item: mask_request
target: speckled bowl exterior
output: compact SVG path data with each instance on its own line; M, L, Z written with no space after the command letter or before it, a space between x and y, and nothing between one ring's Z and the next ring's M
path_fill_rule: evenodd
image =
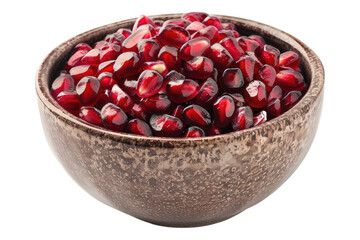
M309 90L296 106L279 117L263 124L246 130L216 136L199 138L173 138L145 137L109 131L105 129L89 125L79 118L72 115L62 109L50 95L49 85L56 76L74 46L80 42L94 42L115 31L120 28L131 27L135 19L125 20L97 28L79 35L65 42L53 50L42 63L36 76L36 87L41 118L47 140L55 155L73 179L91 195L102 202L134 217L153 223L168 226L187 227L211 224L227 219L263 200L287 180L300 164L309 150L318 126L323 100L324 72L321 62L312 50L299 40L284 32L270 26L246 19L226 16L218 16L225 22L234 23L242 34L259 34L265 37L267 42L276 46L281 50L295 50L301 57L301 67L307 80L310 84ZM164 20L172 18L179 18L181 14L158 15L151 18Z

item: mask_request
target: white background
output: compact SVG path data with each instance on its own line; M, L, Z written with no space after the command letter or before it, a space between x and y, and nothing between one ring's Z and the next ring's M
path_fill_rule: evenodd
M288 1L237 0L205 1L188 0L176 1L165 0L129 1L78 1L74 0L48 1L34 1L6 1L1 2L0 27L1 36L0 73L1 139L0 152L0 239L153 239L346 239L360 239L360 233L356 228L360 226L360 156L360 137L359 105L360 93L359 8L355 6L356 1ZM37 107L34 79L37 68L44 57L57 45L77 34L105 24L138 16L143 13L147 15L191 11L204 11L209 13L238 16L266 23L288 32L303 41L316 52L324 64L326 75L325 99L322 117L317 135L310 150L303 163L290 179L277 191L261 203L226 221L206 227L182 229L162 227L143 222L106 206L94 199L84 191L67 175L50 150L44 137Z

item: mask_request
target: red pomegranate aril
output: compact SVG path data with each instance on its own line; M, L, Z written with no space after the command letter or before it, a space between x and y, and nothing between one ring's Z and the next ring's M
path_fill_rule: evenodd
M139 71L140 67L140 60L138 56L135 52L126 52L121 54L120 54L116 60L113 67L114 69L114 77L118 79L123 78L125 78L134 75Z
M172 101L179 104L182 103L186 102L194 98L197 94L199 90L199 86L198 83L193 80L189 79L179 79L177 80L172 80L168 82L166 90L167 94L171 101Z
M239 38L241 36L239 32L235 30L231 30L235 38Z
M138 135L147 136L153 136L150 126L145 122L142 120L138 119L134 118L136 119L131 119L126 126L126 132Z
M237 63L242 72L244 79L246 82L250 82L254 79L255 61L253 58L247 55L243 56L242 56Z
M255 63L254 68L254 73L256 73L262 68L263 64L259 59L254 52L246 52L247 55L254 59Z
M136 92L139 97L146 98L154 95L158 92L159 92L161 87L162 87L163 82L163 78L157 71L153 70L146 70L141 73L141 74L138 80Z
M191 22L187 20L183 19L172 19L165 21L162 26L167 26L165 25L172 24L177 25L181 27L186 28L189 24L190 26Z
M298 72L291 69L292 70L283 70L278 73L277 74L275 83L280 86L283 90L288 91L302 91L304 87L305 82L303 77L301 73Z
M153 114L157 114L170 113L172 109L172 103L166 94L158 94L147 98L145 98L141 99L140 104L143 109L147 112Z
M132 31L128 29L127 29L122 28L118 29L116 33L121 34L125 37L125 39L129 37L132 33Z
M260 44L256 41L249 38L245 36L242 36L238 38L237 39L239 45L244 51L251 52L259 53L260 52L262 48Z
M110 96L111 92L111 89L104 89L106 90L101 90L99 94L99 97L98 97L96 102L94 106L95 108L100 109L105 105L106 105L106 104L111 102Z
M111 98L111 102L119 107L125 112L130 112L131 108L133 107L134 103L133 99L122 89L116 84L112 87L110 97Z
M288 51L280 54L279 62L279 66L282 67L289 67L295 70L298 68L300 60L299 59L299 55L293 51Z
M234 34L233 34L232 30L222 29L224 30L220 30L218 33L218 40L219 42L224 39L229 37L234 38L235 38Z
M110 44L117 45L121 45L124 40L125 40L125 36L124 35L117 32L114 33L110 34L109 34L103 39Z
M113 85L117 83L116 82L113 78L113 74L108 72L104 72L99 75L98 78L100 82L100 86L101 90L112 89Z
M277 85L275 85L272 89L268 95L268 101L275 98L282 98L283 94L283 90Z
M215 101L219 91L217 83L211 78L209 78L204 82L203 82L197 95L195 99L195 103L205 108L207 108Z
M256 78L260 80L265 84L266 90L268 92L270 92L272 89L275 83L276 75L276 70L271 66L267 64L265 64L258 72Z
M137 46L140 59L144 62L149 61L153 61L157 60L158 55L160 48L159 44L154 40L152 39L143 39L138 42Z
M251 35L250 34L249 39L256 41L258 44L259 42L260 48L263 48L266 43L263 37L262 37L258 35Z
M106 72L112 73L114 71L113 67L115 62L115 60L111 60L109 61L103 62L99 64L97 73L100 74Z
M60 92L57 96L56 100L61 107L75 115L78 115L78 113L81 107L81 103L78 94L75 92L77 91L69 90L65 90L67 91Z
M184 109L184 106L180 105L178 105L173 111L171 115L178 118L182 121L183 121L182 117L182 113Z
M51 86L51 96L52 94L53 98L56 98L60 92L71 90L75 90L74 80L72 79L71 75L67 74L63 74L61 75L55 79Z
M211 25L216 27L218 30L222 30L223 28L222 24L219 18L214 16L209 16L205 18L202 22L207 26Z
M259 125L267 121L267 112L263 110L261 111L257 114L254 117L253 123L255 127L256 126Z
M101 114L99 110L93 107L89 107L85 106L80 109L79 117L86 121L90 123L98 126L102 126L103 125L102 122Z
M231 55L221 44L217 43L215 43L210 47L209 52L208 54L210 58L214 63L218 70L223 71L231 65L233 64L234 60Z
M200 128L196 126L192 126L188 128L185 132L184 137L194 138L199 137L203 137L205 136L205 132Z
M231 96L227 95L223 95L216 100L213 105L214 122L215 126L222 128L226 127L231 121L235 112L235 104L234 100Z
M214 71L214 67L213 63L209 58L201 56L196 56L198 57L195 57L191 60L185 62L184 65L184 75L190 78L199 79L206 79L212 76L212 75Z
M98 66L100 62L100 50L98 49L92 49L83 56L79 63L79 65L90 65L95 67L99 67Z
M243 96L239 93L225 93L228 95L232 97L235 103L235 107L237 108L247 105L247 104Z
M236 28L234 24L232 23L222 23L223 29L236 30Z
M212 123L209 127L206 128L206 135L209 136L215 136L221 134L222 134L222 132L221 128L220 128L216 126Z
M162 27L162 26L164 23L164 21L162 20L156 20L152 21L154 22L154 27Z
M227 68L223 73L223 74L220 81L220 86L224 92L239 92L242 87L243 87L244 83L244 79L241 71L240 68Z
M186 77L182 74L174 70L171 71L165 76L163 80L163 84L160 90L160 92L162 91L166 91L167 84L171 81L174 80L181 79L185 79Z
M144 15L140 15L142 16L138 17L133 26L133 27L132 31L135 32L140 26L144 25L149 24L153 26L154 26L154 22L148 17Z
M282 98L281 103L282 108L282 112L288 111L290 109L299 101L302 96L301 92L297 91L290 91Z
M264 83L260 81L256 80L255 80L251 82L245 87L244 95L245 99L249 106L256 108L263 108L266 104L267 97L266 94L266 88Z
M154 70L158 72L162 77L165 77L168 72L168 69L164 61L158 60L159 61L145 62L143 64L142 71L149 70Z
M279 65L280 51L276 48L270 45L264 45L263 49L261 53L261 57L262 61L263 64L267 64L275 68L277 68Z
M253 126L253 113L252 109L248 106L244 106L236 109L234 116L231 122L232 128L235 131L244 130L242 129L247 129Z
M101 116L103 124L108 129L121 132L124 128L128 121L128 117L127 116L121 108L117 106L112 103L107 103L101 110Z
M80 65L80 62L83 57L90 51L87 50L78 50L71 56L67 62L67 65L65 66L65 70L69 70L74 67Z
M150 125L153 131L157 136L164 137L177 137L182 136L184 126L181 120L173 116L167 114L157 115L155 114L151 116L150 121Z
M93 49L100 49L98 50L105 48L110 44L104 40L102 40L97 42L96 42L93 47Z
M202 127L209 126L211 123L211 116L209 112L205 109L202 107L198 105L193 104L188 106L183 110L182 116L186 124L193 126L191 125Z
M101 63L106 62L112 60L114 60L120 55L121 51L121 46L119 45L114 44L110 44L109 46L101 50L100 49L99 62Z
M171 70L177 70L180 68L181 64L181 60L179 56L179 50L176 48L175 47L163 46L160 50L158 55L158 59L164 62L170 71Z
M281 105L280 99L278 98L273 98L272 100L268 101L267 105L266 105L265 109L268 115L268 118L271 119L272 119L279 116L280 115L282 110Z
M210 43L213 44L217 42L218 42L218 29L216 27L212 26L207 26L206 28L199 30L191 35L191 38L194 39L200 37L207 37L205 38L209 39Z
M82 104L85 106L94 104L97 99L99 95L100 85L100 81L95 77L91 76L87 76L87 77L82 78L78 83L76 87L76 91Z
M135 103L130 111L130 113L129 113L133 118L137 118L142 120L144 121L148 121L150 118L150 114L144 111L143 107L139 104Z
M201 12L189 12L191 13L187 13L182 16L182 18L191 22L197 21L202 22L208 15L207 13Z
M179 48L190 39L190 35L188 31L181 27L176 25L170 24L169 25L163 26L160 31L159 34L159 38L162 43L167 46Z
M92 48L89 44L85 43L81 43L77 44L74 48L75 51L82 50L84 50L88 52L88 51L92 50Z
M235 61L237 61L239 60L241 56L245 55L245 53L241 47L239 45L235 38L231 37L229 37L222 39L220 42L221 45L228 51Z
M136 52L137 50L137 45L140 39L147 39L152 37L151 27L150 27L143 25L134 32L127 38L124 40L122 44L123 52Z
M94 76L96 75L96 71L94 69L91 65L81 65L71 68L69 72L73 79L75 83L76 85L78 81L84 77L89 76Z
M197 56L201 56L205 54L206 52L210 47L210 42L207 38L203 37L198 37L200 38L197 38L190 40L183 45L180 50L180 55L183 60L187 61L192 59Z
M198 21L193 21L195 22L190 23L185 29L188 31L190 35L193 34L198 31L207 27L206 25Z

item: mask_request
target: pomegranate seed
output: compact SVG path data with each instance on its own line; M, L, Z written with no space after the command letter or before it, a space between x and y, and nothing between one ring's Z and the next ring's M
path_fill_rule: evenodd
M245 55L245 53L241 47L239 45L235 38L229 37L222 39L220 42L221 45L228 51L235 61L237 61L239 60L241 56Z
M140 59L144 62L149 61L153 61L157 60L158 55L160 48L159 44L154 40L152 39L143 39L139 41L137 45Z
M222 134L221 128L220 128L216 126L212 123L206 130L206 135L211 136L215 136L221 134Z
M91 76L87 76L87 77L82 78L78 83L76 87L76 91L82 104L85 105L90 105L94 104L97 99L99 95L100 85L100 81L95 77Z
M111 90L107 89L105 90L101 90L101 91L97 100L95 106L97 109L100 109L105 105L111 101L110 96Z
M276 75L276 70L271 66L267 64L265 64L259 71L256 78L260 80L265 84L266 90L268 92L270 92L272 89L275 83Z
M262 63L255 54L256 53L250 52L246 52L248 56L249 56L254 59L255 63L254 68L254 73L256 73L261 69L263 65Z
M113 71L113 66L115 62L115 60L111 60L109 61L103 62L99 64L98 69L98 74L105 73L103 72L108 72L112 73L114 70Z
M165 45L167 45L173 47L179 48L190 39L190 35L188 31L187 31L183 28L179 26L171 24L164 26L160 29L159 35L160 41Z
M264 111L260 111L256 116L255 114L253 122L254 126L255 126L259 125L267 121L267 112L263 110Z
M92 66L88 65L80 65L75 67L74 67L70 69L70 72L69 72L73 79L76 85L80 79L81 79L86 76L94 76L96 75L95 71Z
M114 45L121 45L124 40L125 40L125 36L122 34L117 32L115 33L109 34L103 39L107 42Z
M209 54L210 59L214 62L215 66L221 71L222 71L229 67L234 61L234 60L231 55L221 44L217 43L215 43L210 47Z
M296 71L292 70L283 70L276 74L276 79L275 83L280 86L283 90L288 91L302 91L304 87L305 82L303 77L302 74Z
M232 23L222 23L223 29L236 30L236 28L234 24Z
M224 39L229 37L231 38L235 38L234 34L233 34L232 30L228 30L224 29L225 30L220 30L218 33L218 40L219 42Z
M218 82L219 77L219 73L217 69L215 68L214 67L214 72L212 76L212 79L216 82Z
M125 78L134 75L139 71L140 65L140 60L137 54L133 52L127 52L120 54L116 60L113 67L114 69L114 77L117 78Z
M192 78L199 79L206 79L212 76L212 75L214 71L214 67L213 63L209 58L201 56L196 56L198 57L195 57L191 60L185 62L184 65L184 72L185 76Z
M78 65L90 65L95 67L99 67L98 66L100 62L100 53L99 49L92 49L84 55L80 61L80 64Z
M158 92L159 92L163 82L163 78L157 71L151 70L146 70L141 73L141 74L138 80L138 82L136 92L139 97L146 98L152 96Z
M144 62L143 64L142 71L147 70L154 70L158 72L162 77L165 77L168 72L168 69L164 61L155 61L151 62Z
M265 84L260 81L256 80L254 80L247 85L245 89L244 94L245 99L249 106L256 108L261 108L265 106L266 104L266 89Z
M153 27L145 25L144 25L140 27L135 31L127 38L124 40L122 44L123 52L136 52L137 50L137 45L140 39L147 39L152 37L152 30L154 30Z
M177 118L173 116L165 114L161 115L154 115L156 114L152 115L150 121L150 125L156 135L162 137L178 137L182 135L184 126L180 119Z
M281 103L279 98L273 98L272 100L268 101L267 105L266 105L265 109L268 115L268 118L271 119L276 117L280 115L281 113L282 108L281 107Z
M244 98L241 94L237 93L225 93L228 95L232 97L235 103L235 107L237 108L247 105L246 102Z
M78 115L79 109L80 111L81 103L79 97L76 92L76 91L71 90L67 90L59 93L56 99L60 106L64 108L66 110L70 112L75 115Z
M110 44L107 48L100 50L99 58L99 62L101 63L106 62L112 60L114 60L120 55L121 51L121 46L119 45L114 44Z
M172 70L176 70L180 68L181 62L181 60L178 55L179 55L179 50L176 48L175 47L163 46L160 50L158 55L158 59L161 60L167 65L168 69Z
M262 37L258 35L250 35L249 38L250 39L255 41L259 43L261 49L262 48L263 48L266 43L263 37Z
M74 67L80 65L80 62L83 57L88 53L88 50L79 50L75 52L69 59L66 66L65 67L66 70L69 70Z
M277 68L279 64L280 51L276 48L270 45L264 45L263 50L261 53L261 57L262 61L263 64L267 64L273 67Z
M221 89L227 92L239 92L241 88L242 88L244 84L244 79L241 70L238 68L227 68L223 73L220 83Z
M182 16L182 18L191 22L197 21L202 22L208 15L207 13L199 12L189 12L191 13L187 13Z
M222 128L227 126L230 122L235 112L235 104L234 100L231 96L227 95L223 95L216 100L213 105L214 122L215 126Z
M139 104L135 103L132 108L130 112L130 114L133 118L137 118L144 121L148 121L150 118L150 114L144 111L143 107Z
M57 97L60 92L71 90L75 90L74 81L71 76L72 75L67 74L63 74L61 75L55 79L51 86L51 95L55 98Z
M116 82L113 78L113 74L112 74L108 72L104 72L99 75L98 78L100 82L100 86L101 90L111 89Z
M100 49L98 50L105 48L110 44L104 40L102 40L97 42L96 42L93 47L93 49Z
M214 16L210 16L206 17L203 21L203 23L207 26L211 25L216 27L218 30L222 30L223 28L222 24L219 18Z
M164 77L163 84L160 91L166 91L167 84L171 81L174 80L181 79L185 79L185 76L174 70L171 71Z
M281 101L282 110L283 112L287 111L293 107L300 99L302 96L301 92L297 91L291 91L285 95Z
M183 121L182 117L182 113L184 109L185 108L181 105L178 105L173 111L171 115L178 118L182 121Z
M200 89L195 99L195 102L196 104L201 106L207 108L215 101L219 91L217 83L211 78L208 78L200 87Z
M179 79L177 80L172 80L168 82L167 86L166 91L170 99L171 100L176 103L183 103L188 101L194 98L197 94L199 90L199 86L198 83L193 80L187 79Z
M183 19L172 19L165 21L162 26L167 26L165 25L172 24L177 25L181 27L186 28L190 23L191 25L191 22L187 20Z
M133 100L138 99L140 100L141 98L137 96L136 89L137 89L138 79L127 78L122 81L120 81L120 88L124 90Z
M102 123L101 114L99 110L93 107L82 107L80 110L79 117L86 121L90 123L98 126L102 126L103 125Z
M163 27L161 26L165 23L164 22L163 20L154 20L156 21L152 21L154 22L154 26L157 27Z
M201 29L196 32L192 34L191 38L194 39L200 37L207 37L205 38L209 39L210 43L213 44L217 42L218 42L218 29L216 27L212 26L208 26L205 28Z
M236 109L234 116L231 122L232 128L235 131L237 131L249 128L253 126L253 113L252 109L248 106L244 106Z
M300 60L299 59L299 55L296 53L292 51L288 51L281 54L280 55L279 62L279 66L282 67L289 67L295 70L298 68Z
M172 104L170 100L167 95L162 94L158 94L147 98L145 98L141 99L140 104L141 107L147 112L153 114L160 114L167 113L171 112L172 108Z
M125 37L125 39L129 37L132 33L129 29L119 28L121 29L118 29L116 33L121 34Z
M192 126L192 125L201 127L208 126L211 124L211 116L209 112L205 109L198 105L193 104L188 106L183 110L182 116L184 120L188 125Z
M241 36L239 32L235 30L231 30L235 38L239 38Z
M244 51L251 52L259 53L261 50L262 49L260 44L256 41L249 38L245 36L242 36L238 38L237 39L239 45Z
M255 61L254 59L249 56L245 55L246 56L242 56L237 63L242 72L244 79L246 82L250 82L254 79Z
M198 21L194 21L185 28L189 33L190 35L198 31L207 27L207 26L202 23Z
M205 132L200 128L196 126L193 126L189 127L186 131L184 135L184 137L196 138L197 137L203 137L205 136Z
M85 43L78 43L74 48L75 51L82 50L84 50L88 52L88 51L92 50L92 48L89 44Z
M140 26L144 25L149 24L153 26L154 26L154 22L152 21L153 20L144 15L141 15L135 22L133 26L133 27L132 31L135 32Z
M134 102L130 96L116 84L112 87L110 96L112 103L113 103L119 107L125 112L129 112L133 106L134 104Z
M128 123L126 127L126 131L133 134L145 136L153 136L150 126L145 122L139 119L138 119L134 118L136 119L131 119Z
M180 55L183 60L187 61L192 59L197 56L201 56L205 54L206 52L210 47L210 42L207 38L203 37L198 37L200 38L197 38L190 40L183 45L180 50Z
M274 86L272 90L271 90L269 94L268 99L269 100L276 98L282 98L283 94L283 90L277 85L275 86Z
M128 122L128 118L127 116L122 109L115 105L111 103L107 103L101 110L101 116L103 124L105 127L111 130L118 131L122 131L127 123Z

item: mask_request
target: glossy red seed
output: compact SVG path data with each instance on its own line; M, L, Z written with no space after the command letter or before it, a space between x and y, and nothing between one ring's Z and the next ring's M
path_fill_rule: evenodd
M153 136L150 126L145 122L142 120L138 119L134 118L136 119L131 119L126 126L126 132L138 135L145 136Z
M186 123L191 126L193 126L192 125L201 127L208 126L211 124L211 116L209 112L205 109L198 105L193 104L188 106L183 110L182 116L185 122Z
M147 39L152 37L152 33L153 27L144 25L140 27L127 38L124 40L122 44L123 52L136 52L137 50L137 45L140 39Z
M113 78L113 74L112 74L108 72L104 72L99 75L98 78L100 82L100 88L101 90L105 90L107 89L111 90L114 84L116 84L116 82Z
M237 61L241 58L240 57L245 55L245 53L244 51L239 45L235 38L231 37L229 37L222 39L220 42L221 45L228 51L235 61Z
M119 84L120 88L124 90L134 101L135 102L140 102L141 98L137 96L136 91L137 86L138 82L138 79L131 78L127 78L119 82Z
M101 50L100 49L99 62L101 63L109 61L114 60L120 55L121 51L121 46L119 45L114 44L110 44L109 46Z
M98 67L98 66L100 62L100 50L98 49L92 49L83 56L79 63L79 65L90 65L94 67Z
M90 123L98 126L102 126L103 125L102 123L101 114L99 110L93 107L82 107L80 110L79 117L86 121Z
M282 108L282 112L284 112L290 109L299 101L302 96L301 92L297 91L290 91L282 98L281 102Z
M301 73L298 72L291 69L292 70L283 70L276 74L276 80L275 82L277 86L278 84L283 90L288 91L302 91L304 87L305 82L303 77Z
M93 47L95 49L100 49L98 50L105 48L110 44L104 40L102 40L97 42L96 42Z
M131 108L133 107L134 103L133 99L122 89L116 84L112 87L110 97L111 98L111 102L119 107L125 112L130 112Z
M198 21L202 22L208 15L207 13L201 12L189 12L191 13L187 13L182 16L182 18L191 22Z
M121 54L120 54L116 60L113 67L114 69L114 77L118 79L123 78L125 78L134 75L139 71L140 67L140 60L138 56L135 52L126 52Z
M177 70L180 68L181 64L181 60L179 56L179 50L176 48L175 47L163 46L160 50L158 55L158 59L164 62L170 71L171 70Z
M244 51L251 52L259 53L261 50L262 49L260 44L256 41L249 38L245 36L242 36L238 38L237 39L239 45Z
M213 16L210 16L206 17L203 21L203 23L207 26L211 25L216 27L218 30L222 30L223 28L221 21L218 17Z
M206 28L199 30L191 35L191 38L194 39L200 37L207 37L205 38L209 39L210 43L213 44L217 42L219 37L218 30L216 27L212 26L207 26Z
M89 44L85 43L78 43L74 48L75 51L82 50L86 50L87 52L91 50L92 50L92 48Z
M217 83L211 78L209 78L204 82L203 82L197 95L195 99L195 102L196 104L201 106L207 108L215 101L219 91Z
M190 26L191 22L187 20L183 19L170 19L166 21L165 21L162 26L167 26L165 25L172 24L177 25L181 27L186 28L189 24Z
M276 70L271 66L267 64L265 64L258 72L256 76L257 79L262 81L265 85L267 93L268 91L269 93L272 89L275 83L276 75Z
M227 68L223 73L223 74L220 81L220 86L224 92L239 92L240 90L244 85L244 79L241 71L240 68Z
M143 39L138 42L137 46L140 59L144 62L149 61L153 61L157 60L158 55L160 48L159 44L154 40L152 39Z
M51 86L51 94L55 99L59 93L65 91L71 90L75 90L74 80L72 79L71 75L67 74L63 74L61 75L55 79Z
M234 24L232 23L222 23L223 29L236 30L236 28Z
M76 91L82 104L85 106L94 104L97 99L99 95L100 85L100 81L95 77L91 76L87 76L87 77L82 78L78 83L76 87Z
M190 23L185 29L188 31L190 35L193 34L198 31L207 27L206 25L198 21L193 21L195 22Z
M248 106L244 106L236 109L234 116L231 122L232 128L235 131L241 130L249 128L253 126L253 113L252 109Z
M231 30L235 38L239 38L241 36L239 32L235 30Z
M116 60L111 60L109 61L103 62L99 64L97 72L99 73L97 74L100 74L106 72L113 73L114 69L113 68L115 61Z
M212 75L214 71L214 67L213 63L209 58L201 56L196 56L198 57L195 57L191 60L185 62L183 68L184 66L184 73L186 77L197 79L206 79L212 76Z
M185 132L184 137L194 138L199 137L203 137L205 136L205 132L200 128L196 126L192 126L188 128Z
M299 55L293 51L288 51L280 54L279 62L279 66L282 67L289 67L295 70L298 68L300 62L299 57Z
M172 109L172 104L170 100L167 95L163 94L158 94L151 97L141 99L140 104L143 109L147 112L153 114L157 114L170 113Z
M206 135L209 136L215 136L217 135L222 134L221 128L220 128L216 126L212 123L206 130Z
M249 56L247 55L243 56L242 56L237 63L242 72L244 79L247 83L252 81L254 78L255 64L255 60Z
M220 30L218 33L218 40L219 42L224 39L229 37L234 38L235 38L234 34L233 34L232 30L222 29L224 30Z
M140 75L138 80L136 92L139 97L146 98L154 95L158 92L159 92L161 87L162 87L163 82L163 78L157 71L151 70L145 70Z
M69 72L73 79L76 85L80 79L81 79L86 76L95 76L96 74L96 72L92 66L88 65L81 65L71 68Z
M246 52L247 55L254 59L255 63L254 68L254 73L256 73L260 70L263 65L263 64L260 60L256 55L254 52Z
M283 94L283 90L277 85L275 85L272 89L268 95L268 101L275 98L282 98Z
M235 112L235 104L234 100L231 96L227 95L223 95L216 100L213 105L214 122L215 126L222 128L227 126L231 121Z
M247 105L247 104L243 96L244 95L242 95L239 93L225 93L230 96L234 99L235 105L236 109L237 108Z
M150 121L150 125L153 131L157 136L164 137L177 137L182 136L184 126L181 120L173 116L165 114L161 115L154 115L156 114L152 115Z
M261 124L267 121L267 112L263 110L264 111L260 111L257 115L254 116L254 121L253 119L254 126L260 125Z
M223 71L227 68L232 64L233 64L234 60L231 55L221 44L217 43L214 43L210 48L208 54L210 58L214 63L218 70Z
M158 72L162 77L165 77L168 72L168 70L167 66L164 61L158 60L160 61L144 62L142 67L142 71L147 70L154 70Z
M129 29L121 28L119 29L118 29L116 33L122 34L125 38L125 39L129 37L132 33Z
M261 108L265 106L266 104L267 97L266 94L266 89L265 84L260 81L256 80L254 80L247 85L245 89L244 94L245 99L249 106L256 108Z
M144 121L148 121L150 118L150 114L145 111L144 111L143 107L139 104L135 103L130 111L130 113L129 113L133 118L137 118L142 120Z
M106 104L111 102L110 96L111 90L107 89L105 90L101 90L98 98L96 102L95 106L97 109L101 109L105 104L106 106Z
M80 111L81 103L79 97L76 92L76 91L71 90L67 90L67 91L60 92L57 96L56 100L59 104L62 107L66 110L74 114L74 115L78 115L79 109Z
M180 105L178 105L173 111L171 115L178 118L182 121L183 121L182 117L182 113L184 109L184 106Z
M154 23L151 18L148 17L144 15L141 15L141 16L137 18L133 26L133 27L132 31L135 32L140 26L144 25L149 24L153 26L154 26Z
M104 38L105 41L109 43L111 44L109 45L121 45L124 40L125 40L125 36L123 34L116 32L115 33L109 34Z
M107 103L101 110L101 115L102 121L105 127L111 130L118 131L122 131L127 123L128 122L128 118L127 116L121 108L111 103Z
M180 56L183 60L187 61L192 59L197 56L200 56L205 55L206 51L210 48L210 42L207 38L203 37L198 37L200 38L197 38L190 40L183 45L180 50Z
M166 91L167 84L171 81L174 80L181 79L185 79L186 77L180 73L174 70L171 71L165 76L163 80L163 84L160 91Z
M199 90L199 86L198 83L193 80L189 79L179 79L177 80L172 80L168 82L166 90L167 94L171 101L172 101L179 104L182 103L186 102L194 98L197 94Z
M267 64L273 67L277 68L279 65L280 51L276 48L270 45L264 45L263 49L261 53L261 59L263 64Z
M67 62L66 67L65 65L65 70L69 70L74 67L80 65L80 62L83 57L90 51L87 50L78 50L71 56Z
M160 30L159 34L159 38L162 43L169 46L179 48L190 39L190 35L188 31L187 31L183 28L179 26L171 24L164 26Z
M280 115L282 110L281 105L280 99L278 98L273 98L272 100L268 101L267 105L266 105L265 109L268 115L268 118L271 119L272 119Z
M261 49L262 48L263 48L266 43L263 37L262 37L258 35L250 35L249 38L250 39L255 41L259 43Z

